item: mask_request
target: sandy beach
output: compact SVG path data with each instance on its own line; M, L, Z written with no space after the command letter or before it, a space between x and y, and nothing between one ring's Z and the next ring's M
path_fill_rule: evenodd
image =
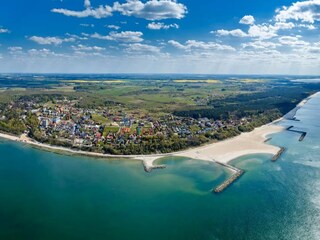
M201 147L184 151L182 152L172 154L178 156L189 157L195 159L218 162L226 164L230 161L234 159L244 155L260 153L269 154L275 155L280 149L280 147L275 146L265 143L268 135L282 131L286 128L273 124L269 124L255 129L252 132L244 133L236 137Z
M60 151L68 153L89 156L103 158L135 159L143 161L147 167L152 167L155 160L165 157L186 157L199 160L210 161L214 161L222 163L227 163L231 160L244 155L257 153L276 154L281 148L264 143L267 135L282 131L285 128L273 124L269 124L255 129L251 132L242 134L234 138L200 147L195 148L183 151L165 154L139 155L113 155L75 150L67 148L49 145L37 142L29 138L25 134L19 137L7 134L0 133L0 137L2 138L27 144L37 147L55 151Z
M274 155L278 153L281 147L271 145L265 142L268 135L283 131L285 128L275 124L283 118L281 118L269 124L257 128L250 132L242 134L233 138L199 147L171 153L165 154L137 155L114 155L90 152L83 151L40 143L27 137L26 135L21 135L20 137L2 133L0 133L0 138L16 141L53 151L59 151L73 154L104 158L127 159L133 159L143 161L144 165L149 168L152 168L154 161L164 157L185 157L200 160L216 162L223 164L227 164L232 160L239 157L250 154L257 154L257 153ZM316 93L301 102L296 107L300 108L310 99L320 93Z

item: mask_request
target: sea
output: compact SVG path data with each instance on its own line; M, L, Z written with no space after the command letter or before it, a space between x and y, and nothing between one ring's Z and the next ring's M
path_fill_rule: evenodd
M320 240L320 94L306 103L296 114L297 121L283 120L279 124L285 126L294 126L293 129L307 132L305 139L299 142L299 133L287 131L271 135L272 139L267 143L287 148L284 154L275 162L271 162L271 156L262 154L244 156L234 160L231 164L246 171L244 175L221 194L215 194L210 191L231 175L228 170L213 163L182 158L169 158L158 160L168 168L145 173L140 161L95 159L87 157L63 155L42 150L20 143L4 140L0 140L0 240L49 240L54 239L85 240L210 240L248 239L256 240L276 239L291 240Z

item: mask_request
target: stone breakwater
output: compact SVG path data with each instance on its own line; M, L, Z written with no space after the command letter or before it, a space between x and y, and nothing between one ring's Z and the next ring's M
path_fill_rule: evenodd
M222 183L222 184L215 188L213 190L214 193L220 193L222 192L238 179L245 173L243 170L238 169L231 177Z
M286 150L283 146L273 157L271 160L274 162L278 160L285 151Z
M165 169L166 167L166 165L154 165L150 166L145 164L143 164L145 172L149 173L156 169Z
M225 164L217 162L216 163L225 167L234 172L231 176L230 178L229 178L221 184L212 190L215 193L220 193L224 191L225 190L243 175L245 172L244 170L240 169L237 168L228 164ZM286 149L283 147L281 147L279 151L272 157L271 161L275 162L276 161L278 160L285 151Z
M307 134L307 132L297 130L293 130L294 126L291 126L289 127L285 130L289 131L301 134L301 135L299 139L299 141L303 141Z

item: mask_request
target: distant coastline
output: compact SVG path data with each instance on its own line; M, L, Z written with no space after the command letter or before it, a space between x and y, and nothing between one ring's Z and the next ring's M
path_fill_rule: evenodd
M283 118L285 119L292 120L296 120L298 121L295 117L298 110L304 106L309 100L319 94L320 92L316 92L318 93L315 93L311 95L305 99L300 102L297 106L285 115L284 116Z
M145 167L150 168L154 167L153 162L164 157L188 157L194 159L221 163L226 164L232 160L241 156L258 153L275 154L280 150L280 147L267 144L266 141L268 135L283 131L285 128L274 123L281 121L287 115L273 122L254 129L253 131L241 134L238 136L218 142L205 145L198 147L176 152L160 154L140 155L117 155L107 154L77 150L37 142L25 135L16 136L5 133L0 133L0 138L8 139L9 140L24 143L36 147L52 151L56 151L98 158L127 159L133 159L143 161ZM320 93L319 92L310 96L299 103L296 108L289 112L288 114L293 112L295 113L309 101L313 97Z

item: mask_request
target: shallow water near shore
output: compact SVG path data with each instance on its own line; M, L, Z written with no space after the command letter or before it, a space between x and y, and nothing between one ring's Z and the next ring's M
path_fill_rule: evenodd
M246 171L242 177L221 194L214 194L209 191L228 177L230 173L220 166L212 163L181 158L168 158L160 161L167 165L167 169L154 171L148 174L144 172L141 162L124 160L119 161L97 160L91 158L75 156L65 156L40 150L18 143L7 141L0 141L0 239L160 239L222 239L320 239L320 231L318 225L320 217L320 96L309 101L304 107L297 112L297 118L301 122L284 120L280 124L286 126L294 125L297 130L308 131L305 140L299 143L299 134L286 131L273 135L270 144L286 147L286 152L275 162L271 162L271 155L252 155L239 158L230 163Z

